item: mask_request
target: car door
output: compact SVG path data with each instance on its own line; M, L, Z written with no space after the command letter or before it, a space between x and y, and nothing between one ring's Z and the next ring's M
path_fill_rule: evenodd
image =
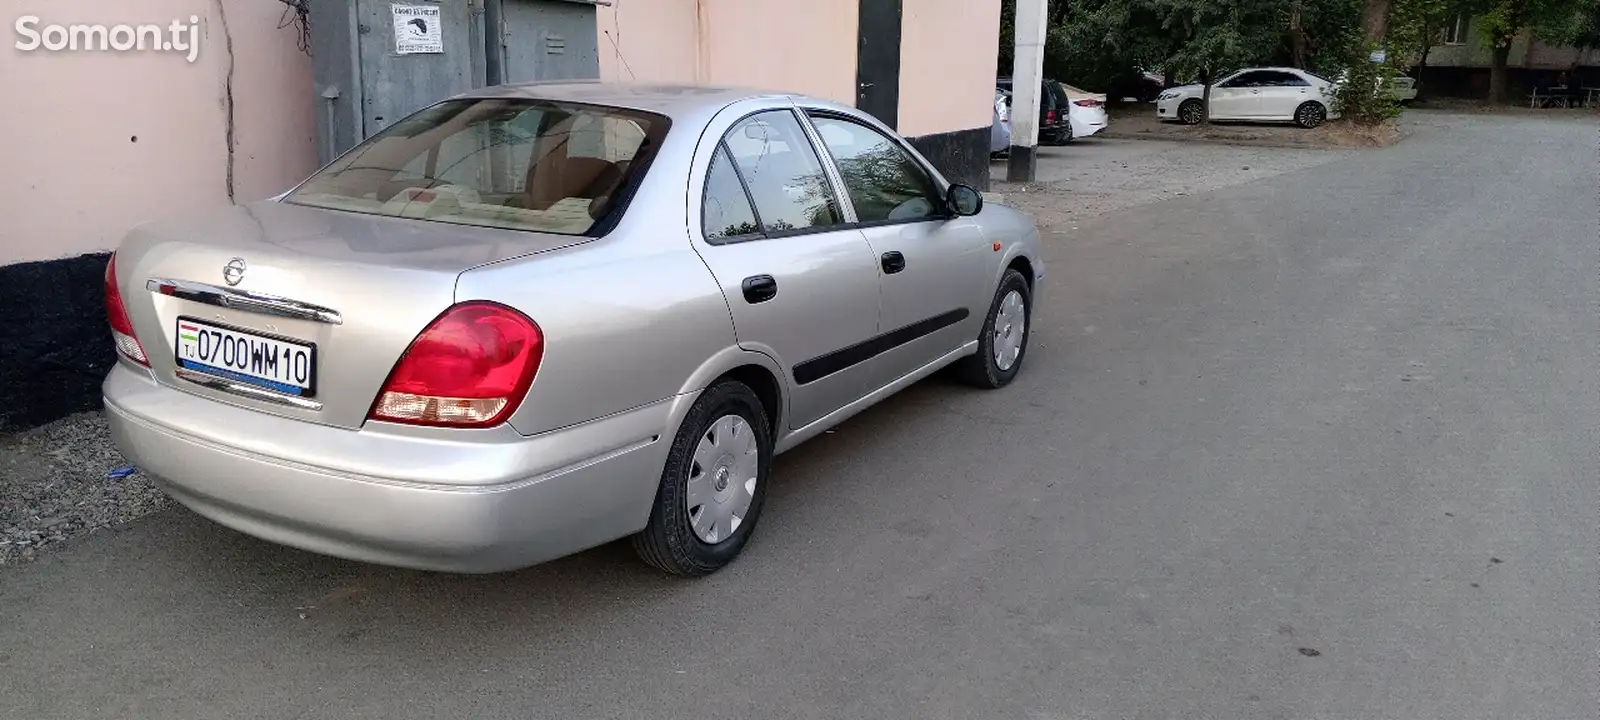
M1249 119L1257 116L1259 112L1258 103L1260 73L1256 71L1246 71L1225 80L1213 88L1211 100L1211 118L1216 119Z
M722 133L707 133L697 154L700 183L691 183L690 201L699 200L695 246L724 291L740 347L770 355L789 375L789 428L803 427L869 392L866 367L842 361L852 348L868 343L878 332L878 273L876 256L860 231L850 224L840 199L793 107L745 113Z
M829 159L835 166L856 220L877 258L880 276L879 329L870 383L877 388L886 385L977 338L992 292L992 247L973 218L956 216L948 210L943 184L901 140L870 122L836 110L805 108L806 112Z
M1257 94L1259 106L1257 114L1259 118L1278 120L1292 119L1297 108L1307 100L1312 99L1310 83L1296 74L1283 71L1272 71L1266 73Z

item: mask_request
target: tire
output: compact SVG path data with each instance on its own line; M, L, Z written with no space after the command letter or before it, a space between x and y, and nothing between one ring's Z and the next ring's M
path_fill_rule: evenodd
M1327 118L1327 111L1319 102L1310 101L1300 105L1295 112L1294 119L1296 124L1300 127L1308 129L1320 126Z
M1182 124L1189 125L1198 125L1204 120L1204 109L1202 100L1192 98L1181 103L1176 114L1178 119Z
M984 389L998 389L1009 385L1019 372L1026 354L1028 340L1031 335L1031 292L1022 274L1014 269L1008 269L999 284L980 335L978 352L959 361L955 366L957 376L965 383ZM997 357L997 345L1003 350L1012 345L1002 343L1008 336L1016 341L1008 364L1003 357ZM1000 326L1002 315L1008 315L1005 327Z
M702 577L720 569L739 556L755 529L762 508L771 464L773 443L769 421L758 397L747 385L734 381L722 381L705 390L690 408L671 446L647 527L631 538L636 553L648 564L664 572L681 577ZM704 530L719 530L716 536L708 538ZM754 456L753 471L745 459ZM697 486L698 498L691 493L691 485ZM690 506L696 500L704 500L704 505ZM743 516L736 514L742 503Z
M1058 135L1058 144L1063 145L1067 145L1074 141L1075 137L1072 127L1069 121L1064 128Z

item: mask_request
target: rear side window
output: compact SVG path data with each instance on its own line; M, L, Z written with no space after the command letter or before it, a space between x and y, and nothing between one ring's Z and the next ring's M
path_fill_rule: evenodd
M469 99L446 101L411 116L371 138L318 173L284 199L290 203L366 214L571 235L590 235L609 214L622 212L621 197L640 180L671 124L661 115L620 108L520 99Z
M1261 87L1269 83L1264 83L1266 73L1258 71L1252 71L1240 75L1224 83L1224 87L1238 88Z
M704 236L709 241L719 241L762 233L761 225L753 210L751 202L724 146L719 145L708 171L702 210L702 221Z
M785 110L757 113L735 125L723 139L723 147L729 153L753 200L755 210L764 231L770 234L825 227L838 224L842 221L838 203L814 148L792 112Z
M1262 86L1281 87L1300 87L1307 86L1310 84L1298 76L1291 73L1279 71L1273 71L1274 72L1261 73L1264 81Z

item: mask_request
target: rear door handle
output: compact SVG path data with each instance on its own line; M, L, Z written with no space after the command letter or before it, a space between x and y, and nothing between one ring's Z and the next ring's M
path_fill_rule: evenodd
M757 275L745 279L742 283L742 292L746 301L751 304L756 304L768 301L775 297L778 291L776 280L770 275Z
M881 263L884 273L889 274L894 274L903 270L906 266L906 262L903 254L897 251L890 251L882 254L881 259Z

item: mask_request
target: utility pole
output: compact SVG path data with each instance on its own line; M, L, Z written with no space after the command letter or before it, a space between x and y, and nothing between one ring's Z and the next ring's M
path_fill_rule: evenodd
M1042 83L1042 69L1048 22L1048 0L1017 0L1014 43L1014 66L1012 70L1012 96L1010 118L1012 141L1009 151L1007 178L1008 182L1030 182L1035 179Z

